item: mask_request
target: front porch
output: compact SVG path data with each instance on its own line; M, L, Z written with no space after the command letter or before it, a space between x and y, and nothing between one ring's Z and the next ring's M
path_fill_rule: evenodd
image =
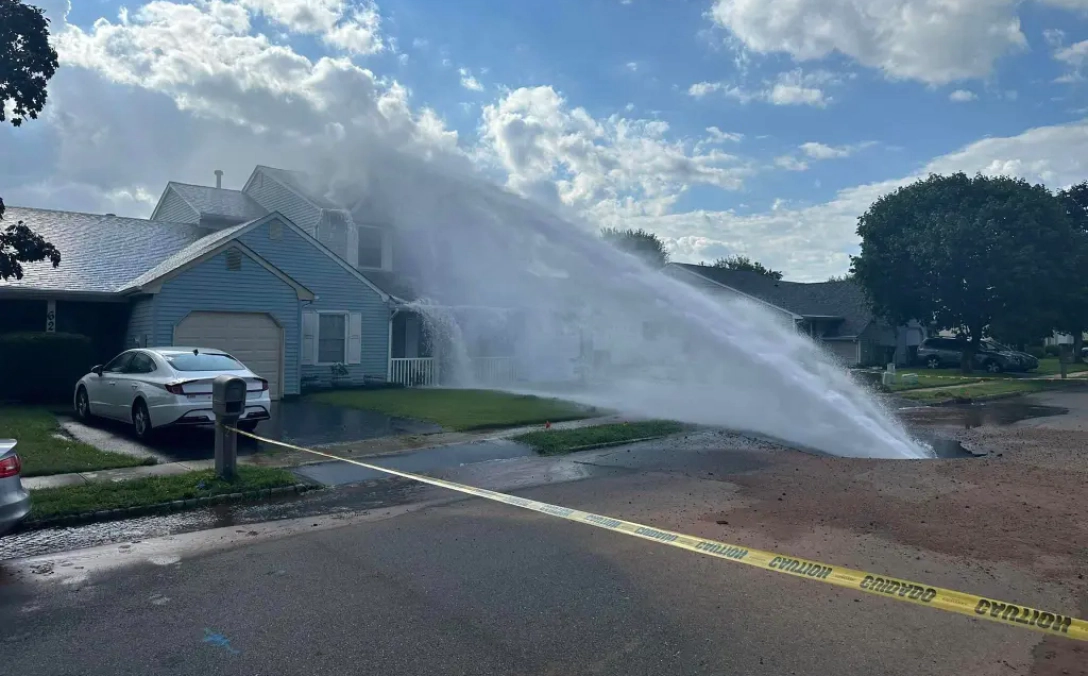
M401 308L394 314L390 323L390 354L387 377L387 382L408 387L499 387L511 385L518 380L517 360L513 355L511 343L496 331L472 331L469 326L443 326L441 332L434 325L428 330L424 317L418 312Z

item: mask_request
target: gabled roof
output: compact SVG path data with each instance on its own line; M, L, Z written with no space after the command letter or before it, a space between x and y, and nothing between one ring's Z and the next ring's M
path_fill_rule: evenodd
M149 268L157 265L178 251L207 235L209 230L193 225L113 216L17 207L8 207L1 225L5 226L22 221L32 230L56 246L62 255L60 266L54 269L48 261L23 265L24 275L21 280L0 281L0 290L25 289L110 293L116 291Z
M234 220L249 221L269 213L248 195L241 191L180 183L169 182L166 190L171 190L190 206L203 218L219 220Z
M301 171L281 169L258 164L246 185L250 183L255 175L260 172L285 186L319 209L342 210L347 211L342 206L333 202L322 195L312 176Z
M224 244L235 238L238 233L249 226L251 222L247 222L208 234L186 246L140 275L132 279L119 290L123 291L137 290L148 285L169 273L186 266L210 251L219 249Z
M829 337L854 337L862 333L873 320L874 316L862 289L854 282L848 280L813 283L804 283L781 281L750 271L738 271L706 266L676 263L669 265L700 276L717 284L764 302L802 318L818 318L841 319L841 323Z

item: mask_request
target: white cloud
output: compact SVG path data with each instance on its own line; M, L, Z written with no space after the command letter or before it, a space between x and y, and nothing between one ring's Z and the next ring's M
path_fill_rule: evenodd
M706 132L710 135L710 139L717 142L738 142L744 139L744 134L738 133L724 132L716 126L706 127Z
M508 176L508 186L520 192L582 211L600 219L621 218L631 214L664 214L689 186L703 184L731 190L739 188L752 169L733 156L717 150L707 150L687 140L668 140L669 125L661 120L628 119L616 115L597 120L582 108L572 107L550 86L512 90L497 102L484 108L480 132L485 151Z
M716 0L710 13L713 22L731 33L746 49L756 53L786 53L798 61L819 60L838 52L865 66L880 69L890 78L912 79L934 84L941 84L961 79L987 76L998 58L1009 52L1023 49L1028 45L1015 12L1016 0L794 0L785 3L760 0Z
M806 142L800 146L800 150L808 157L819 160L841 158L847 157L853 153L856 148L849 146L840 146L836 147L816 142Z
M809 168L807 163L792 156L786 155L775 158L774 163L777 167L790 171L805 171Z
M463 67L459 69L461 86L468 90L480 92L484 90L483 86L471 73L468 69Z
M833 73L821 70L806 73L799 69L780 73L775 79L763 81L762 87L751 89L719 82L702 82L691 85L687 93L694 98L702 98L714 93L719 93L743 103L754 101L762 101L777 105L807 105L817 107L825 107L833 100L824 90L825 86L839 84L841 79Z
M632 61L625 64L626 69L631 72L636 72L639 70L639 66L638 62Z
M1069 70L1064 74L1058 77L1055 81L1065 83L1081 81L1084 77L1082 71L1088 59L1088 40L1079 41L1068 46L1061 46L1061 40L1059 36L1053 56L1056 61L1068 66Z
M240 0L240 6L253 12L262 14L271 21L283 26L290 32L306 34L320 34L326 45L354 54L365 55L382 51L385 47L380 30L381 19L377 4L368 0L356 5L349 15L345 14L346 4L340 0Z
M953 102L967 102L975 100L978 98L977 94L969 90L961 89L957 89L950 93L949 100Z

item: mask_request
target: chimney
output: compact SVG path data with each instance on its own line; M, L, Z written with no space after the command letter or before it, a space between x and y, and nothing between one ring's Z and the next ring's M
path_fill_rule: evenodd
M223 171L218 169L214 171L216 178L216 188L221 190L222 186L222 181Z

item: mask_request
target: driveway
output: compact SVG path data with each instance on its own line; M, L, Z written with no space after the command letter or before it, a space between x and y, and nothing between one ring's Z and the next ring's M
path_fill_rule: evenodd
M309 447L398 435L442 432L442 427L429 423L401 418L394 418L380 413L311 402L304 397L293 400L273 402L270 420L260 423L255 433L269 438ZM214 438L211 428L166 428L150 443L145 444L136 440L131 427L112 421L102 420L89 427L74 421L65 423L65 429L76 438L104 450L136 455L151 455L163 462L170 462L212 458L214 454ZM243 437L238 444L238 455L247 455L276 449L266 449L264 444Z

